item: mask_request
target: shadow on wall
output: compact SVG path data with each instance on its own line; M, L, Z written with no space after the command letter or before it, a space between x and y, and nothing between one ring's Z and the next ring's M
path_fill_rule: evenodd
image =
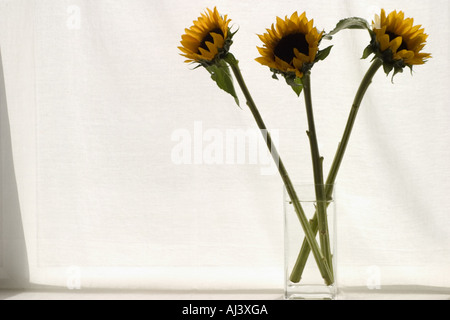
M13 158L10 128L4 78L2 57L0 52L0 289L14 289L27 288L29 285L29 269L23 227L18 194Z

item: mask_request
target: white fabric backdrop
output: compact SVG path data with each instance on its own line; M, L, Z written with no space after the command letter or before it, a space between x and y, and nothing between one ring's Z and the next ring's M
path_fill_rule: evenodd
M17 193L26 248L25 258L13 260L28 265L31 283L67 287L173 289L277 289L283 287L283 227L282 184L277 174L264 174L268 163L196 163L196 152L207 150L208 138L225 138L229 130L256 128L249 110L236 108L232 99L215 87L204 69L190 70L177 50L182 33L205 8L216 6L240 28L232 48L268 127L277 131L281 153L294 182L312 182L310 159L303 103L283 82L272 81L270 71L256 63L258 36L280 16L305 11L319 29L331 30L339 19L357 15L371 20L382 8L403 10L430 34L426 51L434 55L427 65L417 67L413 77L408 73L395 77L395 85L380 71L364 100L338 180L338 279L341 286L369 287L374 279L383 287L402 285L450 287L450 223L449 138L449 1L312 1L299 8L298 1L164 1L2 0L0 10L0 36L7 102L2 102L2 159L13 159L15 177L7 174L2 161L2 216L11 210L11 194ZM332 55L313 69L313 94L320 146L328 170L343 129L356 88L370 63L359 59L369 40L365 31L345 31L334 38ZM174 158L182 132L192 138L191 164L177 164ZM5 251L12 243L3 236L1 265L6 272L19 266L4 267ZM3 218L2 230L9 228Z

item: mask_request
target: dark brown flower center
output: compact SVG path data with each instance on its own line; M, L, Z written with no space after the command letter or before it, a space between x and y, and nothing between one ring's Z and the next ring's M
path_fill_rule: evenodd
M206 50L209 50L206 44L206 42L209 42L214 43L214 40L211 34L212 33L220 34L221 36L225 36L220 28L215 28L215 29L209 32L203 39L199 47L200 48L202 48ZM200 55L200 50L198 52Z
M294 49L296 49L300 52L308 56L309 54L309 45L306 39L305 34L299 33L291 34L286 36L281 39L275 48L274 51L275 56L286 62L290 64L295 56Z
M403 50L408 50L407 44L406 43L402 37L402 42L400 46L397 51L398 52L402 51ZM389 41L391 41L395 39L399 36L392 32L386 32L386 33L389 37Z

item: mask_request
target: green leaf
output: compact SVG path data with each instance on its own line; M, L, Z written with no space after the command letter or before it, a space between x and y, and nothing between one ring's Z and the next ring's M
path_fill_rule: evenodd
M288 85L290 85L293 90L297 95L299 97L303 89L303 84L301 78L296 77L294 78L290 77L286 77L286 81Z
M211 75L212 80L214 80L220 89L221 89L233 96L237 105L240 106L238 98L234 87L231 73L227 64L223 62L223 63L216 64L209 66L206 68Z
M330 46L322 50L318 51L315 61L317 62L318 61L326 59L330 53L333 46Z
M347 18L340 21L339 21L334 30L333 30L324 36L325 39L331 40L334 35L343 30L348 29L365 29L369 31L370 31L370 27L369 23L365 19L357 17L350 17L352 18Z
M385 63L383 65L384 73L385 71L386 75L390 75L388 74L394 69L394 65L393 64Z
M291 86L293 90L297 95L299 97L303 89L303 86Z
M366 47L364 51L363 55L361 59L367 59L370 55L374 53L374 49L373 49L372 45L370 45Z
M399 73L403 73L403 68L399 67L394 67L394 72L392 77L391 82L394 83L394 77Z

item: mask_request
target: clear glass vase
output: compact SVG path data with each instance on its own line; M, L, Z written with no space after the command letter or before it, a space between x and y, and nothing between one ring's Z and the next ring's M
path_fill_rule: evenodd
M285 241L285 299L320 300L336 300L336 211L335 186L329 185L323 186L328 196L325 200L317 201L316 196L316 189L314 184L304 184L294 186L302 208L314 232L318 229L317 216L319 205L322 209L322 217L326 216L326 219L320 218L326 221L328 236L324 236L321 240L318 231L316 239L322 253L321 241L326 241L329 243L330 251L329 259L331 260L333 279L332 284L327 285L321 274L315 259L306 241L304 231L290 198L285 189L284 195Z

